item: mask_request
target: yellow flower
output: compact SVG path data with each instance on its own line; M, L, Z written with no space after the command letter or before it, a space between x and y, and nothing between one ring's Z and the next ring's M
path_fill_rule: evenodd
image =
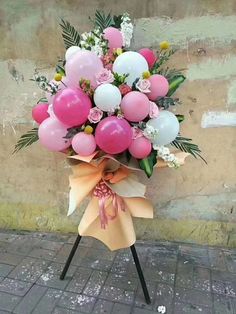
M93 127L89 125L87 125L84 130L85 133L88 134L92 134L93 132Z
M123 52L121 48L117 48L116 51L116 53L118 56L122 54Z
M143 80L144 79L148 79L151 75L149 71L146 71L142 73Z
M160 44L160 49L162 50L166 50L170 48L170 43L167 41L162 41Z
M61 81L62 79L62 75L60 73L56 73L54 77L54 80L57 81Z

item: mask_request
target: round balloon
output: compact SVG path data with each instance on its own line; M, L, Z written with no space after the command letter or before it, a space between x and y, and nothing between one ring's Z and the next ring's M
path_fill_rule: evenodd
M77 46L73 46L69 47L66 51L65 56L65 60L68 61L69 59L70 58L77 52L81 50L81 48Z
M35 121L39 124L40 124L46 119L50 116L48 112L48 107L49 107L48 103L38 103L32 110L32 116Z
M81 79L85 79L90 80L92 86L95 87L97 86L96 78L96 74L100 72L103 68L103 65L101 60L100 59L94 52L81 50L77 52L68 59L65 66L66 75L70 84L75 84L73 85L79 86L79 82Z
M158 74L154 74L149 78L150 84L151 82L150 91L152 92L148 93L147 94L147 95L149 99L154 101L155 100L159 97L163 97L167 95L169 88L169 84L167 80L164 76Z
M148 48L143 48L139 50L139 53L145 58L148 63L148 64L151 69L154 65L157 59L156 55L155 55L154 51Z
M97 107L103 111L108 112L114 112L115 109L118 109L121 102L121 98L122 98L120 91L115 85L109 84L102 84L96 88L94 95L94 101Z
M128 122L124 119L120 119L114 116L110 116L102 120L98 125L95 132L95 138L96 142L100 149L107 153L112 154L117 154L122 152L126 150L130 146L132 139L132 131L130 126Z
M147 157L150 153L152 149L152 146L150 140L142 136L132 140L132 142L129 148L129 151L132 156L138 159L143 159Z
M103 36L107 41L108 39L108 47L112 50L117 48L121 48L123 45L123 38L121 33L117 28L111 27L109 27L104 30L104 36Z
M88 156L95 152L96 146L96 144L94 136L91 134L87 134L83 132L80 132L75 135L72 140L72 147L76 153L82 156Z
M46 148L51 151L62 151L69 147L71 144L71 140L67 139L64 138L68 132L69 127L63 124L58 120L50 117L45 120L40 124L38 132L39 140L42 145Z
M128 76L126 79L127 84L131 87L133 83L136 79L141 77L143 72L148 71L148 64L146 60L142 55L137 52L129 51L127 51L118 56L115 61L113 65L113 72L115 72L119 74L120 75L128 74Z
M150 109L150 105L148 97L144 94L140 92L136 91L132 91L125 95L122 100L121 105L121 109L126 119L133 122L139 122L146 118L148 116Z
M89 96L79 89L65 88L57 93L54 99L53 106L53 110L57 118L63 123L71 127L81 125L87 120L89 112L92 106Z
M155 144L160 146L169 144L170 143L176 138L179 132L179 124L178 120L174 114L166 110L162 110L164 111L160 111L159 117L151 119L147 122L147 125L149 125L153 127L158 130L158 132L157 136L153 142Z

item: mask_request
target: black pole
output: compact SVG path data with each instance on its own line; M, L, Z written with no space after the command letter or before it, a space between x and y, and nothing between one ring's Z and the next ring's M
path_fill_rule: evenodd
M136 267L141 284L142 288L145 298L147 304L150 304L151 302L149 294L145 280L142 269L141 268L138 256L134 245L133 245L130 247L133 257Z
M62 272L60 276L60 280L63 280L64 279L70 265L76 251L80 241L82 237L78 234L78 235L74 244L67 260Z

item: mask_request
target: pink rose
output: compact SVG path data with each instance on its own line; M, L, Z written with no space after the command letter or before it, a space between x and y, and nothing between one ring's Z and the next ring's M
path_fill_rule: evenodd
M98 109L100 108L95 107L93 108L91 108L88 116L88 120L92 123L98 123L102 118L103 114L102 110Z
M132 91L131 87L126 84L121 84L119 87L119 89L121 93L123 96Z
M111 71L113 67L113 64L111 63L109 63L104 66L106 69Z
M143 137L143 133L142 130L137 127L132 127L132 139L136 139L142 137Z
M103 70L99 72L96 76L96 80L98 85L106 83L112 83L114 81L114 77L111 71L105 68Z
M140 92L145 93L149 93L150 91L150 89L149 89L151 85L150 81L147 79L142 79L140 78L136 84L136 87Z
M155 102L149 101L150 107L149 114L150 118L156 118L159 114L159 109Z

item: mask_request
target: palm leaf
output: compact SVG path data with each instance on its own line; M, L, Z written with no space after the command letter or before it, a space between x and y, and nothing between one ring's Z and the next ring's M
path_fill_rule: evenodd
M114 22L112 17L110 13L107 15L103 12L96 10L95 14L95 18L94 22L95 26L99 28L102 31L106 28L114 25Z
M62 29L62 35L64 42L66 50L67 49L72 46L78 46L80 42L80 35L78 32L68 21L61 19L61 21L60 25Z
M39 137L38 136L38 128L33 128L33 129L29 131L25 134L22 135L15 146L15 148L13 154L16 153L23 148L25 148L29 146L35 142L38 141Z
M198 158L198 157L200 158L207 164L206 160L200 155L201 151L197 145L193 143L192 144L192 139L179 136L177 136L175 140L170 144L178 149L184 152L191 154L193 157Z

